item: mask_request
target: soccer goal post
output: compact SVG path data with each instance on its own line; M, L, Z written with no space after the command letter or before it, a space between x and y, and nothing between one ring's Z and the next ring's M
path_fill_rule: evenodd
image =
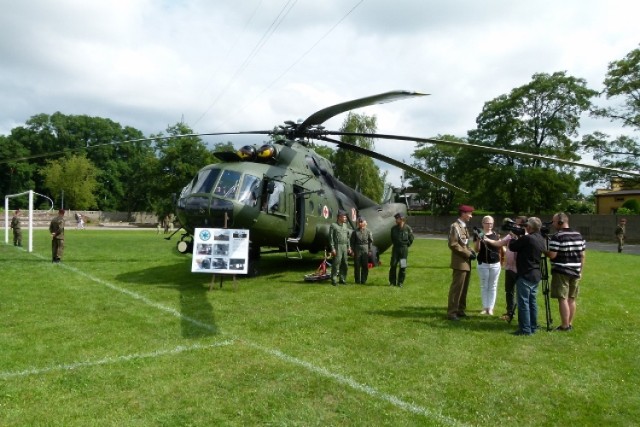
M12 198L16 198L28 194L28 244L27 248L28 252L33 252L33 199L34 191L29 189L29 191L17 194L9 195L5 195L5 244L9 244L9 230L10 226L9 213L9 200Z

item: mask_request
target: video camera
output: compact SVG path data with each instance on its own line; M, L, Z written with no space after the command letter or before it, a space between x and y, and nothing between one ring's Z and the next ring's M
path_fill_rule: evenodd
M476 226L473 227L473 231L474 239L477 240L482 240L484 236L484 232Z
M516 222L509 218L505 218L502 224L501 229L501 230L511 232L518 236L523 236L527 233L523 225L516 224Z

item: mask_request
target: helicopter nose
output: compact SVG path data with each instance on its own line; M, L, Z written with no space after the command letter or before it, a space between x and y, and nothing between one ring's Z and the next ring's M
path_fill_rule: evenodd
M190 228L221 228L225 227L225 216L226 218L226 226L230 226L233 222L233 203L230 201L216 198L200 197L189 197L185 202L180 210L185 219L186 225Z

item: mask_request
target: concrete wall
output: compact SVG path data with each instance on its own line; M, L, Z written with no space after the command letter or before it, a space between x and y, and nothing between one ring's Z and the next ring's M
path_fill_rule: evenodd
M603 241L615 241L615 237L614 232L620 216L612 215L577 215L570 215L570 226L580 232L586 240ZM409 216L407 222L412 227L415 232L421 233L447 234L451 223L456 220L456 216ZM627 219L626 234L626 240L631 243L634 242L640 242L640 215L623 216ZM481 229L481 223L482 215L475 215L470 222L470 226L476 226ZM496 224L495 229L499 230L504 217L493 215ZM543 215L541 218L542 222L551 221L552 215Z
M621 216L611 215L576 215L570 215L570 223L571 227L580 231L586 240L603 241L615 241L614 230ZM127 212L78 211L89 219L88 225L93 226L106 223L113 224L120 223L124 225L131 224L138 226L155 226L158 221L154 214L142 212L133 212L130 217ZM416 233L447 234L451 223L456 220L456 216L413 216L409 215L407 221ZM640 215L623 216L627 219L627 243L640 243ZM48 226L50 220L55 216L55 212L37 211L34 215L34 226ZM76 211L67 211L65 215L69 228L75 225L74 215ZM481 228L482 215L475 215L469 225ZM495 215L494 219L496 224L495 228L498 232L504 217ZM545 215L541 217L541 221L550 221L553 215ZM0 227L4 228L4 213L0 218ZM9 219L14 214L10 211ZM23 213L23 224L26 219Z

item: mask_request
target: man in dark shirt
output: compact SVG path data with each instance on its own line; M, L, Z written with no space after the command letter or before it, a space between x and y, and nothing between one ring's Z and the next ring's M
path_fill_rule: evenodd
M528 234L514 239L510 241L508 246L510 250L517 253L516 263L517 271L516 287L517 291L518 320L519 328L513 335L530 335L536 332L538 328L537 319L537 302L536 297L538 285L541 279L541 269L540 269L542 254L546 249L546 243L540 232L542 223L540 219L536 217L527 218L526 229Z

